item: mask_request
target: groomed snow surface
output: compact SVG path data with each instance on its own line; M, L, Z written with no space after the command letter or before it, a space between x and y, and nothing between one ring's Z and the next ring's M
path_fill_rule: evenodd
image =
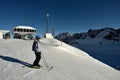
M120 72L99 61L98 61L90 56L86 53L76 48L70 46L57 40L53 39L41 39L41 43L42 53L47 61L47 62L49 65L55 67L50 71L48 71L43 62L43 60L40 61L40 63L43 67L40 69L34 69L26 67L24 66L27 64L32 64L35 58L34 52L31 50L33 41L17 40L11 39L9 40L0 40L0 80L120 80Z

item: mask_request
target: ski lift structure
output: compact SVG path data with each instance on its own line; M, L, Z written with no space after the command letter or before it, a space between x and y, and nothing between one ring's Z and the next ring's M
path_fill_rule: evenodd
M49 33L48 29L49 19L48 20L49 16L49 13L47 13L46 16L46 33L44 34L44 38L54 38L52 33Z
M16 26L15 28L14 26L13 33L13 37L17 39L26 39L24 40L29 39L31 39L29 40L33 39L33 34L37 33L36 32L36 29L30 26Z

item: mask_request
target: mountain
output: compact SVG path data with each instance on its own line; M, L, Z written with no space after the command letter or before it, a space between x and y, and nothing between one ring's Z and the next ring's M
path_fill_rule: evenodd
M108 27L100 29L92 30L94 29L89 29L88 32L80 33L74 33L72 36L71 34L67 32L68 33L63 33L66 35L71 35L69 36L64 36L62 32L61 34L63 35L58 34L56 38L59 40L60 40L70 45L78 48L86 52L93 57L112 67L118 70L120 70L120 52L119 54L120 50L120 29L115 29Z
M68 32L64 33L61 33L55 37L58 38L56 39L69 43L73 42L70 40L83 39L103 39L107 40L120 41L120 29L116 29L116 30L112 28L108 27L105 27L107 28L92 30L94 29L89 29L88 32L84 33L75 33L72 35L69 33ZM72 42L69 42L70 41Z
M43 67L40 69L34 69L26 67L24 66L27 64L32 64L35 58L34 52L32 52L32 45L33 41L31 40L19 40L12 39L8 40L0 40L0 80L119 80L120 78L120 72L105 64L95 59L90 56L85 52L81 50L74 47L68 45L62 42L55 39L41 39L41 45L42 53L44 56L49 66L53 66L53 68L52 70L48 72L43 62L44 61L43 56L40 62L40 63Z

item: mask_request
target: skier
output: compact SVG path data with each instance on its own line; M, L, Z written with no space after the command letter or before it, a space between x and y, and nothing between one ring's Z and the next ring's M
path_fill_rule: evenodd
M37 35L35 38L36 38L33 43L32 48L32 49L35 53L36 59L35 59L33 64L32 67L40 67L39 62L41 59L41 49L40 45L41 47L39 40L40 40L40 36Z

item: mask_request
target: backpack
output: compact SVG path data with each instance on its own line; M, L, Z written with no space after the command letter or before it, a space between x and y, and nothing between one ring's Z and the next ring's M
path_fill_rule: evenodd
M34 40L32 47L32 51L35 51L35 42Z

